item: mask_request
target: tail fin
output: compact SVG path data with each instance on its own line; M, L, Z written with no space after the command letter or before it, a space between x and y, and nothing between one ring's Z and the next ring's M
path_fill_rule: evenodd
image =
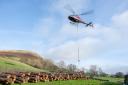
M90 23L86 24L87 28L88 26L93 27L93 26L92 22L88 22Z

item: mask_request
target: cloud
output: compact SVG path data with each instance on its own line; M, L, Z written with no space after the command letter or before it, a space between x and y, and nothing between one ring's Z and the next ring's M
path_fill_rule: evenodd
M108 73L113 74L115 74L117 72L122 72L126 74L128 73L128 65L120 65L116 66L118 65L112 65L114 66L111 65L106 66L109 68L106 69L105 67L103 70Z
M127 24L128 20L128 10L120 14L116 14L116 15L112 17L113 22L115 29L116 27L122 36L122 38L121 36L122 40L128 41L127 38L128 32L128 28L127 30L128 26L128 22Z
M77 49L79 46L80 52L80 57L83 59L85 59L89 57L93 57L98 56L96 55L102 52L102 51L106 49L108 45L106 44L111 43L113 43L118 41L118 33L116 31L112 30L109 30L112 28L109 28L101 26L98 26L94 29L90 29L93 31L88 30L88 32L84 32L84 33L82 36L74 31L73 30L73 33L71 29L64 31L66 30L63 30L63 34L65 34L65 37L66 35L68 39L68 36L73 38L76 37L76 39L72 40L68 40L64 42L65 43L58 45L56 48L56 46L50 49L49 48L48 54L50 54L52 56L62 59L67 60L77 58ZM80 35L80 37L77 37L77 34L78 36ZM82 32L81 29L80 31ZM67 29L66 27L65 29Z
M75 9L75 10L80 9L84 8L82 7L87 8L84 6L88 6L84 4L90 3L89 2L89 0L67 0L69 1L61 0L57 0L48 8L48 12L52 13L47 15L49 16L44 17L46 18L43 17L39 20L35 26L35 28L34 33L39 36L40 36L48 42L47 45L48 47L53 46L60 44L61 44L67 40L74 37L75 39L76 33L73 33L77 30L69 24L69 21L63 21L63 20L67 20L67 16L70 14L64 12L68 12L69 11L65 10L65 6L69 5ZM53 14L57 14L56 13L58 14L65 15L65 18L63 18L62 22L60 19L58 21L59 16L57 16L57 19L55 15L51 15ZM66 32L65 28L69 29L67 31ZM61 16L62 19L63 16ZM68 32L70 30L69 34ZM70 35L71 33L71 37ZM64 29L61 29L62 28Z
M52 35L53 29L52 28L54 27L56 23L54 23L55 21L56 20L51 17L47 17L45 18L41 18L37 24L35 26L35 30L33 31L37 31L35 32L40 33L38 34L43 36L44 37L48 37L51 33Z
M57 18L49 17L44 18L46 19L41 19L41 20L38 27L39 27L39 32L41 32L42 36L44 36L47 41L48 42L44 44L48 47L47 48L45 51L44 55L56 61L64 60L65 62L76 63L77 61L78 54L77 52L78 46L80 50L80 57L82 64L88 64L84 62L86 61L86 58L90 64L95 64L104 63L104 66L108 64L113 64L115 64L111 62L109 63L109 59L111 59L111 57L119 56L118 53L118 52L122 51L126 51L128 47L127 42L128 42L127 38L128 34L128 23L127 25L128 19L128 11L125 11L119 14L114 14L112 18L111 16L112 21L111 24L110 24L107 26L101 23L95 23L95 28L87 28L83 26L80 25L79 28L79 32L77 32L76 26L73 26L66 21L63 21L63 20L60 22L55 19ZM50 9L52 11L56 11L60 13L65 16L69 15L64 11L64 6L71 2L73 2L69 4L77 10L77 8L80 9L84 8L84 6L89 6L85 4L89 3L89 1L87 0L72 0L66 1L62 0L58 0L58 2L54 3ZM58 28L60 29L56 28L57 23L62 25ZM91 61L92 57L93 58L97 60L96 62ZM109 57L102 60L101 57ZM119 62L118 58L117 61L118 62ZM125 56L120 56L123 57ZM105 63L103 62L106 61ZM101 63L100 61L101 59Z
M88 56L95 55L90 53L95 53L98 51L94 50L99 48L94 45L97 45L98 47L98 44L101 45L100 40L91 38L82 38L82 39L75 41L68 41L63 44L60 45L56 47L54 47L50 49L49 50L48 54L51 54L51 56L67 60L76 58L77 56L76 57L77 53L78 46L80 50L80 56L83 58L90 57Z
M128 22L128 11L126 11L120 14L116 14L116 15L112 17L112 19L115 25L122 28L128 27L127 20Z
M69 24L64 24L59 32L60 35L58 39L60 38L65 38L65 42L64 40L63 43L58 43L58 45L56 45L48 49L47 55L52 57L49 57L55 60L64 60L68 63L70 59L73 63L77 62L77 49L79 46L80 50L80 58L82 62L87 59L91 59L92 57L101 58L97 56L103 56L104 58L104 55L108 56L107 62L109 62L110 57L114 57L119 54L118 53L118 52L123 50L127 48L127 44L126 43L124 47L122 41L122 37L127 37L128 35L128 34L124 35L121 31L127 30L127 25L124 23L121 22L124 22L124 21L128 22L127 20L127 11L124 12L118 15L114 15L112 18L112 24L111 24L108 26L107 26L100 24L95 24L95 28L93 29L86 28L84 27L79 29L79 33L77 35L76 28L77 27L72 26ZM120 28L121 25L123 26L123 24L125 25L126 27L124 27ZM106 54L112 52L114 51L116 51L110 55L111 54ZM117 18L119 22L121 20L123 21L117 23ZM127 40L123 40L123 42L127 42ZM120 26L118 23L122 23ZM106 63L103 65L108 64L110 63ZM90 62L93 64L94 64L94 62ZM123 17L124 19L124 20L122 19ZM98 65L97 61L95 64L97 63ZM107 60L102 60L105 61ZM125 16L126 18L124 18ZM62 40L64 39L60 39ZM112 56L113 55L115 56Z
M66 22L67 18L66 17L73 14L71 10L72 10L76 13L74 14L79 14L89 10L91 8L88 8L89 5L91 1L89 0L65 0L67 1L63 0L57 0L50 6L52 7L49 7L50 12L57 15L60 15L61 16L60 20L62 18L63 23L68 22L67 20Z
M67 1L63 0L56 0L58 1L54 4L53 5L55 8L56 9L62 12L64 11L61 9L66 9L64 8L69 9L71 9L68 7L70 7L76 11L80 10L84 8L85 10L87 8L90 1L88 0L65 0Z

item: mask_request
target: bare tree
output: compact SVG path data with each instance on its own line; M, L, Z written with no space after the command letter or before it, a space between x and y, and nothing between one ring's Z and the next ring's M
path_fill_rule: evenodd
M66 68L65 62L63 61L61 61L57 63L57 66L60 68Z
M68 71L71 72L75 72L77 68L76 65L73 64L69 64L67 67Z
M66 65L64 61L61 61L57 63L58 68L57 72L67 72Z
M124 73L122 72L117 72L116 74L115 72L115 77L118 78L123 78L124 77Z
M92 78L98 74L97 70L97 66L95 65L91 65L89 70L90 76L91 78L92 76Z
M98 68L98 76L105 77L109 75L103 71L102 68Z
M44 59L43 68L44 69L51 71L56 71L58 68L51 59Z

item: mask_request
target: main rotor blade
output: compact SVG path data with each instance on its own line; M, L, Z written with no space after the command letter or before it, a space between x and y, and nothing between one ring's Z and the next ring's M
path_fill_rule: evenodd
M94 12L95 11L91 10L80 14L78 15L85 15L90 14Z
M68 10L73 13L74 16L75 12L71 6L70 5L66 5L64 8Z

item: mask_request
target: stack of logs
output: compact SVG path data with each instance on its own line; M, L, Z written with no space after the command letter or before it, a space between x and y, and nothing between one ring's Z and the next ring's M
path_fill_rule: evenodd
M2 72L1 74L0 72L0 84L6 85L10 85L16 83L20 83L18 84L25 83L29 83L27 82L33 83L42 82L51 81L66 80L75 80L82 79L86 79L86 80L90 78L86 77L84 73L82 72L68 73L53 73L39 72L40 73L32 72L21 72L7 73Z

